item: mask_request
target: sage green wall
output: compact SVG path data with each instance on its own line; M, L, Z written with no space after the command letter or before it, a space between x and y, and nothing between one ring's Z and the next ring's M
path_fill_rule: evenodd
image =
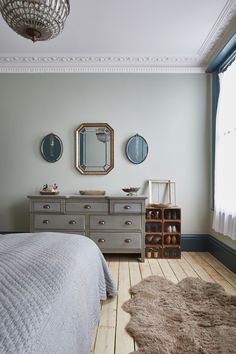
M37 193L43 184L56 182L60 186L61 193L72 194L82 189L105 189L108 194L120 194L123 186L141 186L141 192L147 195L147 179L170 179L177 182L177 202L183 213L183 233L209 233L210 154L209 83L208 76L204 74L0 74L0 226L0 231L28 231L29 227L28 206L27 195ZM75 168L75 129L83 122L106 122L115 129L115 167L107 176L91 176L81 175ZM144 136L149 145L149 155L141 165L132 165L125 156L125 145L128 138L137 133ZM63 140L64 150L62 158L57 163L48 163L41 157L39 148L42 137L51 132L57 134Z

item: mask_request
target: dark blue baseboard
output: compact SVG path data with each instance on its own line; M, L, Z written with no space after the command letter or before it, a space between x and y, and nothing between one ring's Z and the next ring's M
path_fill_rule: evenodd
M208 250L208 239L209 235L207 234L190 234L192 235L187 234L183 234L181 238L181 247L182 251L197 252L207 252Z
M236 250L235 250L218 240L212 236L209 235L208 240L208 251L228 268L235 273L236 273Z
M203 234L195 234L193 235L182 235L182 243L181 247L182 251L197 252L209 252L220 261L228 268L236 274L236 251L222 242L218 240L212 236L207 234L201 235Z

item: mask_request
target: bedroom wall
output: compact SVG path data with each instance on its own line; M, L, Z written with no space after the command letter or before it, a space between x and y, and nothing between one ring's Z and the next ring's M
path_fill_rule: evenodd
M71 194L77 193L81 189L105 189L108 194L120 194L123 186L141 186L141 193L148 195L147 179L170 179L177 182L177 204L182 207L183 221L183 234L204 234L209 232L210 152L209 77L203 74L0 74L0 231L29 231L28 205L27 196L38 192L43 184L57 182L62 193ZM75 129L83 122L106 122L115 129L115 167L107 176L91 176L81 175L75 168ZM125 156L125 145L128 138L137 133L144 136L149 145L149 155L141 165L132 165ZM55 163L48 163L41 157L39 148L42 138L50 132L57 134L63 141L64 151L61 159Z

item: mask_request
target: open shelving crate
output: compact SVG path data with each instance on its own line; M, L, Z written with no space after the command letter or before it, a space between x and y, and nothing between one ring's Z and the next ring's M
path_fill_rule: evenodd
M145 238L145 252L146 258L181 258L181 211L180 207L158 204L150 204L146 207Z

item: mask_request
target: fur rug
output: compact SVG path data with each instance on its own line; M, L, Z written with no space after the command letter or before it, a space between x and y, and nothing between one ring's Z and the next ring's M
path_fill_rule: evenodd
M138 345L138 350L132 353L139 354L236 354L236 296L227 295L222 287L218 284L206 282L196 278L185 278L177 284L175 284L159 276L150 276L129 290L133 297L123 304L123 309L132 316L126 328L129 334L134 338Z

